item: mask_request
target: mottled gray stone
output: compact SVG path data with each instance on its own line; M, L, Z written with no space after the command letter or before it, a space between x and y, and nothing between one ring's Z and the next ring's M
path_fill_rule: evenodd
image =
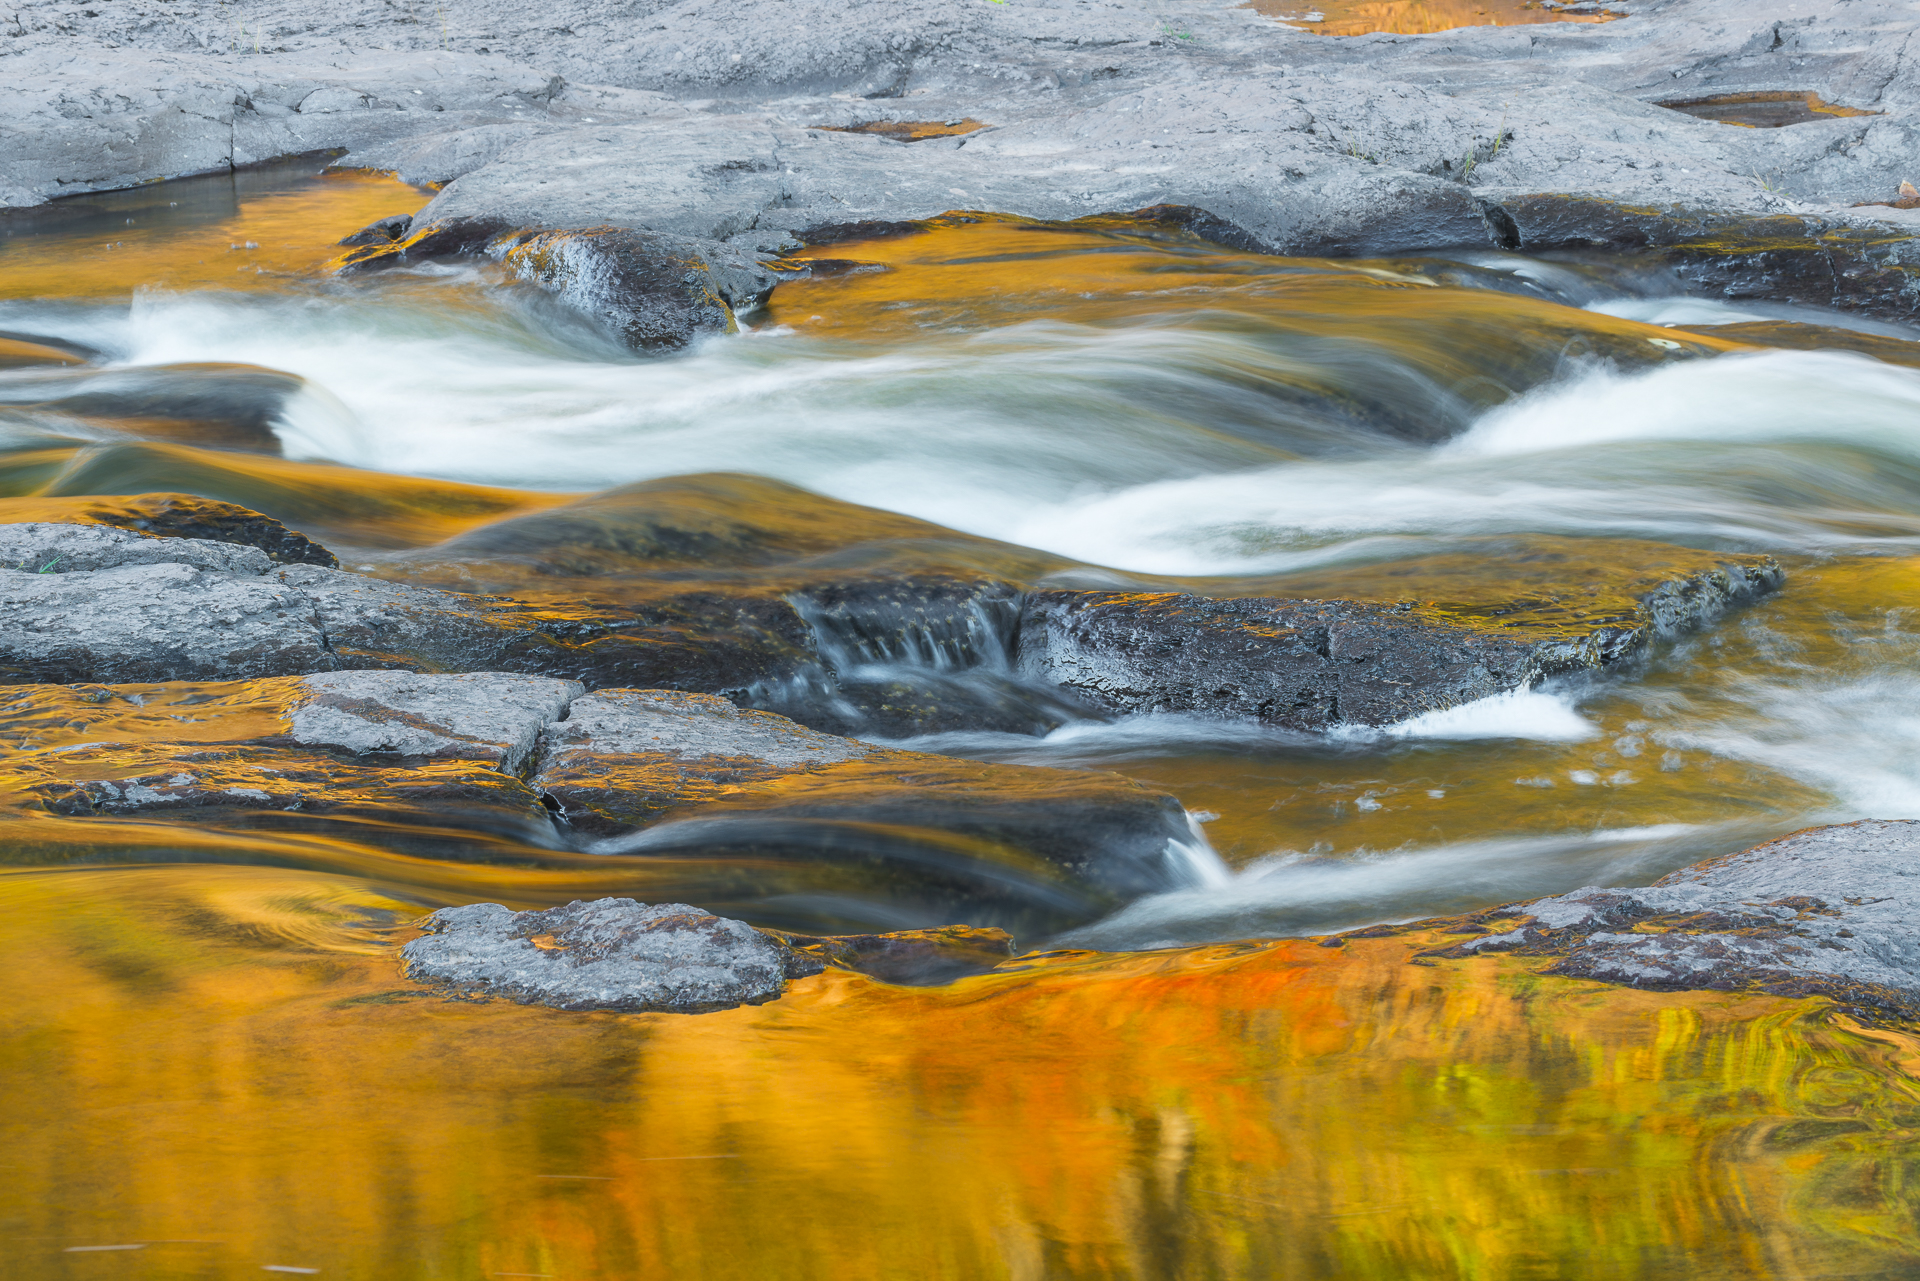
M719 696L664 690L608 690L573 700L566 719L547 726L542 740L542 769L558 771L579 755L624 756L640 753L661 754L685 760L701 760L713 756L748 757L776 769L801 769L861 758L878 749L867 743L806 728L780 715L741 708Z
M563 0L536 7L472 0L426 21L411 8L268 0L239 14L209 7L107 5L79 11L50 0L20 0L0 44L0 203L18 204L327 147L354 148L346 162L444 181L429 217L497 216L529 231L606 224L712 239L751 235L763 243L824 223L906 219L966 207L1057 219L1166 203L1199 206L1279 249L1380 251L1487 238L1477 202L1573 193L1653 208L1804 214L1911 230L1920 211L1848 210L1851 201L1890 198L1912 163L1920 78L1911 11L1895 0L1615 0L1626 20L1327 40L1223 0L1202 0L1172 13L1155 0L892 3L888 0ZM1829 118L1776 130L1737 129L1659 108L1661 100L1754 89L1808 89L1882 114ZM911 144L810 126L967 116L987 121L989 131Z
M508 772L517 772L530 756L543 728L565 714L569 703L585 691L578 682L494 672L446 675L377 670L336 672L306 677L303 683L310 696L290 709L291 738L302 745L335 747L359 754L378 753L417 757L489 761Z
M782 995L787 978L821 971L821 963L736 920L718 917L684 904L645 905L628 898L609 898L537 912L515 912L493 903L441 909L420 923L426 934L403 948L408 975L417 981L563 1009L697 1013L764 1003Z
M472 597L406 586L308 564L277 566L258 548L196 539L154 538L100 525L25 524L0 527L0 559L32 569L0 568L0 679L8 683L231 679L372 667L395 667L466 671L497 669L502 656L533 631L533 623L518 612Z
M1828 995L1845 1004L1910 1018L1920 1013L1920 820L1863 821L1802 831L1734 855L1688 867L1643 888L1588 888L1504 909L1495 915L1520 918L1511 928L1462 943L1441 955L1510 951L1559 956L1549 972L1660 990L1759 990L1785 995Z
M87 572L136 565L172 564L239 575L260 576L271 572L275 566L266 552L254 547L193 538L159 538L109 526L35 522L0 526L0 567L33 575Z

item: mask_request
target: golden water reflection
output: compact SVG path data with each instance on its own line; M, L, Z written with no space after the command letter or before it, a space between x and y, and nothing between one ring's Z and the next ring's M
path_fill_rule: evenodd
M322 172L328 160L317 158L61 200L0 217L0 298L101 298L128 294L138 288L252 290L285 288L290 278L310 277L337 251L337 240L381 217L418 211L433 194L386 176L362 171Z
M841 971L802 981L772 1005L703 1016L585 1014L438 1000L400 979L392 951L417 908L346 877L205 866L0 875L0 948L11 973L32 975L9 1002L1 1124L9 1168L0 1276L255 1277L267 1265L355 1277L1211 1277L1779 1277L1903 1275L1919 1258L1912 1173L1920 1040L1898 1029L1857 1029L1821 1002L1702 993L1658 995L1540 976L1512 957L1408 965L1422 938L1236 945L1138 955L1056 954L941 989L896 988Z

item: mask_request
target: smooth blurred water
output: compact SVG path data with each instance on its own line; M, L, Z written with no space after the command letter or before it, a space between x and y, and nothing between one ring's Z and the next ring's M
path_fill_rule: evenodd
M1083 937L1109 945L1320 930L1649 876L1767 835L1830 818L1920 816L1920 653L1903 627L1920 539L1920 371L1846 350L1765 350L1713 338L1713 325L1838 317L1632 293L1603 273L1486 254L1468 264L1497 289L1440 283L1448 264L1292 264L1192 246L1140 247L1097 265L1059 236L1056 262L900 260L852 285L782 286L793 301L674 357L637 357L551 302L475 268L426 267L356 282L292 278L247 292L142 288L130 301L62 298L0 302L0 325L103 348L116 366L208 361L255 363L308 380L277 429L287 455L392 473L571 492L703 471L745 471L1123 572L1171 575L1270 575L1468 549L1490 534L1626 538L1783 555L1791 565L1786 593L1636 671L1431 714L1396 728L1312 739L1170 718L1070 725L1046 738L949 734L910 745L995 759L1123 770L1216 815L1212 840L1236 873L1131 909Z

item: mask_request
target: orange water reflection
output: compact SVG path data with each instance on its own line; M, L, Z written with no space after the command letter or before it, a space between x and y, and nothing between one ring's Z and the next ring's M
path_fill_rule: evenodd
M180 867L0 875L0 948L12 973L32 975L11 1000L4 1053L7 1276L257 1276L266 1264L357 1277L1334 1277L1767 1277L1903 1275L1920 1257L1910 1165L1920 1100L1911 1072L1920 1042L1899 1031L1856 1029L1820 1002L1708 994L1653 995L1534 975L1512 957L1411 966L1409 940L1366 940L1333 951L1304 940L1129 956L1062 955L940 989L894 988L839 971L799 983L776 1004L706 1016L577 1014L425 997L397 976L392 950L416 908L346 878L245 868Z
M1245 7L1320 35L1351 36L1373 33L1423 34L1476 26L1505 26L1560 22L1598 23L1626 16L1589 2L1554 9L1535 0L1332 0L1323 4L1292 0L1254 0Z

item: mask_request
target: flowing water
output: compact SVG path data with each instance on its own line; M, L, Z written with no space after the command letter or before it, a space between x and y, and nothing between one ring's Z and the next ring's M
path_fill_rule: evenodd
M35 1196L8 1210L0 1276L235 1276L265 1268L357 1276L1892 1276L1917 1256L1899 1138L1920 1122L1910 1044L1775 998L1655 997L1494 968L1408 972L1397 940L1331 953L1283 938L1464 911L1590 884L1628 884L1816 822L1920 815L1920 333L1818 311L1691 299L1647 263L1486 253L1376 261L1288 260L1234 252L1152 224L950 215L917 234L824 247L739 332L645 358L484 264L337 279L320 270L341 234L428 198L389 180L288 167L65 202L0 226L0 329L90 353L91 366L0 368L0 491L18 520L73 497L184 490L266 511L370 574L554 598L657 590L623 563L528 571L509 520L635 481L747 472L816 494L710 500L781 524L804 555L921 556L923 520L957 531L940 553L1021 581L1178 585L1215 593L1437 600L1468 614L1520 598L1616 592L1686 549L1772 553L1788 570L1783 591L1624 669L1350 734L1299 735L1170 716L913 737L903 745L992 761L1114 770L1177 795L1205 828L1180 888L1050 941L1027 968L925 991L829 974L770 1007L688 1019L423 1003L396 982L391 942L428 905L490 899L528 906L611 893L689 897L710 873L693 854L592 853L508 824L363 822L256 828L9 811L6 953L37 976L9 1026L8 1069L38 1083L7 1110L9 1161ZM885 654L821 631L844 665L988 681L989 618L964 637ZM259 423L151 408L223 379L260 390Z

